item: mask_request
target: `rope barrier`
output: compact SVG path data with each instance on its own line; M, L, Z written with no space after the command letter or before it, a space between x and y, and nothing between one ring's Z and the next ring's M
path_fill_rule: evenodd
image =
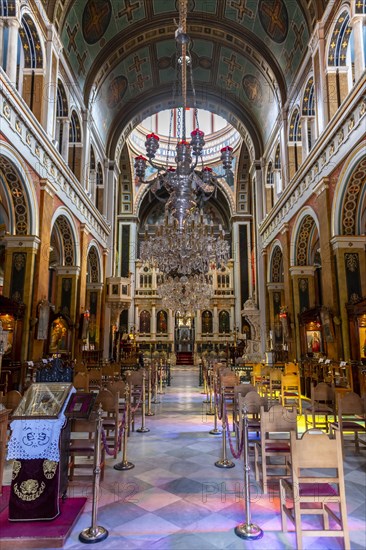
M229 425L226 408L226 405L224 404L225 413L226 427L230 449L232 454L235 459L239 459L242 453L244 444L244 438L242 433L242 435L241 439L239 438L239 447L238 451L235 451L233 444L230 430Z
M118 452L119 449L121 444L123 431L125 429L126 425L125 419L126 413L124 412L121 423L121 425L119 428L116 448L115 448L111 450L110 446L108 445L107 440L106 432L102 426L101 431L101 436L104 448L106 453L111 456L114 456L116 452Z

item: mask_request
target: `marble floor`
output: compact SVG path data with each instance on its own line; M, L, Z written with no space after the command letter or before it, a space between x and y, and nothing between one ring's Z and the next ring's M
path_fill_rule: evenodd
M170 549L193 550L257 548L270 550L296 548L294 533L281 533L278 495L263 495L256 486L252 472L252 503L251 507L252 521L260 526L264 533L263 539L256 541L244 541L235 535L234 528L245 520L243 493L243 463L234 459L235 467L231 469L218 469L214 464L221 456L221 437L208 434L213 426L213 416L206 416L206 410L198 383L198 370L192 367L175 367L172 372L171 387L165 388L159 404L154 405L155 416L145 419L150 432L142 434L134 432L128 439L128 459L136 466L128 471L117 471L112 468L114 464L121 461L121 454L117 460L108 457L100 494L98 524L109 530L109 537L96 545L100 549ZM345 473L351 549L364 549L366 545L366 476L365 465L366 449L356 453L353 447L346 450ZM91 483L74 481L69 487L69 496L88 496L87 504L65 545L68 550L86 547L78 539L79 532L91 524ZM305 548L335 550L343 547L341 538L315 538L305 537ZM136 428L141 423L138 416Z

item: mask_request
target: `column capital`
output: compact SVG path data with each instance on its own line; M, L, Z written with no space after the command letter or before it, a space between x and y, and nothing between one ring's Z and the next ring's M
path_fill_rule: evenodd
M104 284L102 283L87 283L86 287L88 291L96 291L101 292L103 289L104 288Z
M80 267L78 266L58 266L57 268L56 266L56 271L57 275L62 275L79 276L80 274Z
M329 177L324 177L317 183L313 190L313 195L314 193L317 197L319 196L325 191L329 189Z
M7 249L13 248L31 250L37 251L39 247L40 243L40 239L36 236L9 235L4 237L3 241Z
M315 271L317 267L311 266L291 266L289 270L292 278L293 277L306 275L304 276L314 276Z
M290 227L289 229L289 225L288 223L284 223L280 228L281 229L279 231L281 235L284 235L289 233Z
M52 42L52 44L57 55L58 55L58 57L63 49L63 45L56 29L54 25L53 24L49 24L47 28L47 41Z
M348 249L365 250L365 235L360 236L348 235L343 235L341 236L336 236L331 239L331 243L333 250L342 249Z
M82 223L81 225L80 223L80 232L86 233L85 234L85 235L89 235L90 233L90 231L87 225L87 224Z
M5 19L6 24L8 27L12 27L19 28L21 24L19 19L16 17L9 17Z
M40 182L40 189L48 194L53 198L57 193L57 189L55 185L48 179L40 179L39 184Z
M269 282L268 284L267 282L267 287L268 291L273 292L277 292L283 290L284 290L284 283L276 282Z

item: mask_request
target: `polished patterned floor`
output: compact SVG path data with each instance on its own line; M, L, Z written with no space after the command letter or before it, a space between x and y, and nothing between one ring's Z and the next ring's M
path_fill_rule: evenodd
M295 534L281 532L278 497L274 495L263 495L257 490L252 473L252 521L260 526L264 533L263 540L245 541L235 536L234 527L245 520L243 493L243 466L241 460L234 460L236 466L231 469L218 469L214 464L221 456L221 437L208 434L212 426L212 417L207 415L198 383L198 370L192 367L175 367L172 373L171 387L165 388L159 404L154 405L155 416L147 418L146 424L151 430L146 434L132 433L128 440L128 460L136 464L132 470L122 472L114 470L113 465L122 459L108 459L100 496L98 524L108 529L109 535L106 540L97 544L96 548L127 549L170 549L193 550L258 548L271 550L295 548ZM351 549L364 549L366 545L365 524L366 506L366 492L365 449L358 454L350 447L346 452L345 474L351 545ZM75 482L69 486L69 496L88 495L88 503L65 545L67 549L86 548L78 539L80 531L91 524L91 483ZM343 547L341 538L305 538L305 548L335 550Z

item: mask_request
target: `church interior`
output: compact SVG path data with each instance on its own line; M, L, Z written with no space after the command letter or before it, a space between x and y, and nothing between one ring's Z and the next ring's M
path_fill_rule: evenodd
M366 289L366 0L2 0L0 12L0 548L82 548L85 543L101 542L104 548L183 549L246 548L245 540L263 539L264 548L365 549ZM332 469L333 486L323 477L306 479L303 470Z

